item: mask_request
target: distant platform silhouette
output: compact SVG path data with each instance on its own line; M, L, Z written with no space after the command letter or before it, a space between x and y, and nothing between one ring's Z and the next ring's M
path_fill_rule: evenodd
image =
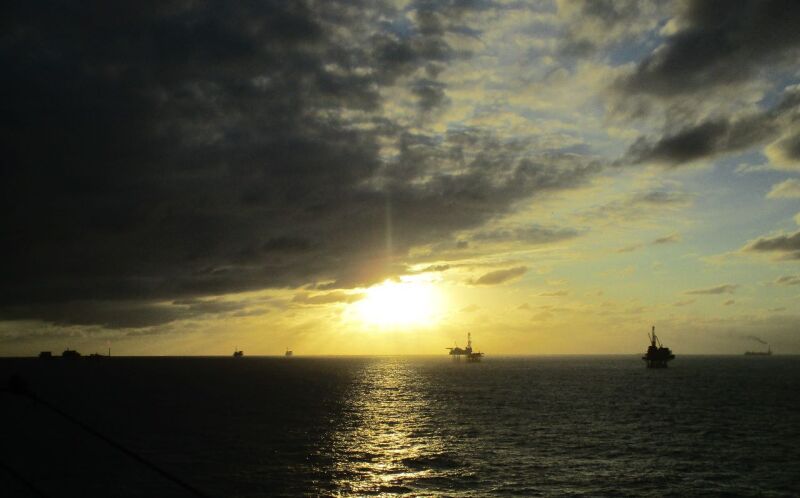
M467 346L463 349L457 346L457 345L451 348L447 348L450 356L457 360L462 358L462 357L471 362L477 362L481 360L485 353L479 352L474 352L472 347L471 340L471 333L468 333L468 337Z
M675 358L675 356L670 349L662 345L655 333L655 327L653 326L649 337L650 339L650 345L642 358L646 363L647 368L666 368L669 361Z

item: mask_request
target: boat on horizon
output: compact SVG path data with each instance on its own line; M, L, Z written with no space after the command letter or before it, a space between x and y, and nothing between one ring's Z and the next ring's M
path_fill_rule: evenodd
M284 355L285 357L289 357L293 356L293 351L291 350L287 347Z
M243 357L243 351L241 350L235 350L233 354L233 357Z
M646 368L667 368L667 362L675 358L670 349L662 345L655 333L655 328L653 325L650 336L648 336L650 340L650 345L642 358L646 363Z
M743 354L746 356L771 356L772 354L771 348L769 344L768 343L768 347L767 351L747 351Z

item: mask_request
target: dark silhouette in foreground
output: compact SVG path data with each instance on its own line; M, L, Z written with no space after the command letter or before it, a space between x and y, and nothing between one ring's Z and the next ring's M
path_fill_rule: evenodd
M69 414L50 402L36 395L31 389L25 379L17 375L11 375L8 381L6 391L12 394L28 398L46 407L68 421L101 440L167 479L176 484L193 495L200 497L206 497L207 495L183 480L158 466L144 457L99 432L92 427ZM20 481L37 495L44 496L33 483L23 479ZM14 472L13 469L8 469L14 477L18 477L18 473Z
M650 345L642 358L646 363L647 368L667 368L667 362L675 358L670 349L662 345L655 333L655 328L653 325L650 337Z

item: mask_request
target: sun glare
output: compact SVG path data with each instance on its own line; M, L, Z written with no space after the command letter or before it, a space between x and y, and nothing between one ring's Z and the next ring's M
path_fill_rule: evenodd
M425 281L411 281L405 280L399 282L388 280L380 284L367 289L365 298L354 304L357 315L362 322L373 325L386 326L421 326L433 324L436 320L441 301L439 291L433 283Z

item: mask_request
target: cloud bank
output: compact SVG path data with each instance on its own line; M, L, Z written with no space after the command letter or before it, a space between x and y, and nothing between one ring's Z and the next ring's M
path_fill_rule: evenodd
M485 274L474 280L469 281L473 285L497 285L505 283L518 278L525 274L528 269L524 266L520 266L516 267L492 271Z
M71 6L56 2L21 3L4 10L4 35L0 43L3 103L2 223L8 238L0 251L7 266L0 287L0 318L47 318L46 309L76 302L97 303L120 312L96 319L97 323L129 326L127 301L160 313L158 302L269 288L295 288L308 285L330 290L366 286L397 274L410 248L450 240L455 232L477 228L542 193L577 187L600 169L595 161L577 154L538 150L529 141L476 126L438 128L425 125L449 105L449 85L439 77L451 65L472 56L459 40L476 38L481 32L468 24L467 15L487 8L480 2L460 4L417 2L400 11L390 2L324 2L192 3L167 1L156 4L90 2ZM530 230L515 235L525 240L564 239L573 233ZM93 321L82 305L71 308L78 321Z
M723 284L715 287L686 291L685 294L692 295L710 295L729 294L733 294L738 287L738 285L734 284Z

